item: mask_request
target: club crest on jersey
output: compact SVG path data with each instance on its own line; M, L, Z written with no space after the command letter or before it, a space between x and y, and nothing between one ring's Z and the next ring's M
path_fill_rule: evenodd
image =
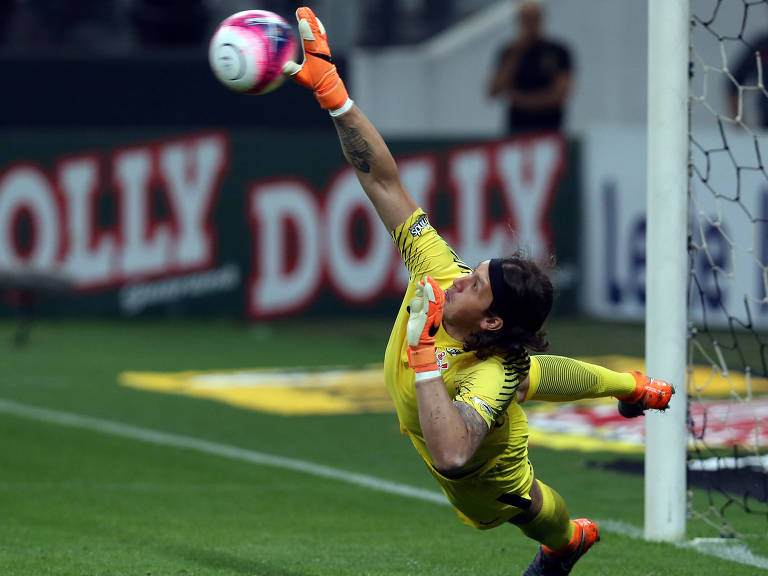
M446 351L436 351L436 356L437 364L440 370L445 370L449 368L449 363L446 359L447 356Z
M422 214L413 225L409 227L409 231L413 237L419 237L422 235L423 231L429 229L430 227L427 216L424 214Z

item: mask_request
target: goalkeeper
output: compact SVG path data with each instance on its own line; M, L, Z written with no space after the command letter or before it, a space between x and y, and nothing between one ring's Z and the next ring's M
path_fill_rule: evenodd
M566 358L551 356L529 356L529 351L542 352L547 346L542 326L552 306L553 288L547 276L533 262L516 255L484 261L473 269L464 263L430 225L427 217L402 186L395 163L381 136L349 97L332 61L324 27L308 7L296 10L305 60L286 64L283 72L313 91L320 104L332 117L345 155L395 243L410 273L410 282L390 336L385 355L385 380L401 425L463 522L482 530L510 522L542 545L524 575L557 575L570 573L573 564L598 540L598 527L590 519L570 519L565 503L558 493L536 477L528 457L528 424L520 403L532 399L559 401L606 396L617 396L621 413L631 418L647 409L665 409L673 392L669 384L637 374L620 373Z

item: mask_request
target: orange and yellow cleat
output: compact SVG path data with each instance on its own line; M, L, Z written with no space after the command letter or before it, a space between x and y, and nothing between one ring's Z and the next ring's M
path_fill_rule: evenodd
M641 415L647 410L658 410L663 411L667 409L672 396L675 392L674 387L665 381L649 377L637 372L631 372L636 382L636 388L634 392L628 395L619 397L618 409L620 414L626 418L633 418Z
M523 574L523 576L564 576L569 575L575 564L596 542L600 540L598 526L594 521L584 518L572 520L574 527L574 535L571 541L564 548L557 550L552 550L544 545L540 546L536 556Z

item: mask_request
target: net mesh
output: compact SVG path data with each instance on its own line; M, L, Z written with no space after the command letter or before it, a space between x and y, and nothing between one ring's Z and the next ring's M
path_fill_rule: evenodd
M689 436L688 486L704 486L706 498L691 498L691 517L711 525L722 536L736 536L751 529L738 525L736 509L768 518L768 322L768 124L768 95L763 78L768 71L768 2L764 0L691 0L690 172L689 291L689 315L690 321L688 390L689 396L688 424ZM763 535L767 526L761 522Z

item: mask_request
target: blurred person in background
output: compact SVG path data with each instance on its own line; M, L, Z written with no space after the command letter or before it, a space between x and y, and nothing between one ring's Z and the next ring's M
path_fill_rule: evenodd
M739 112L739 102L741 98L741 107L742 121L756 127L768 127L768 95L762 90L754 90L744 91L740 99L738 87L731 80L727 78L727 94L731 115L735 118ZM733 68L733 77L739 86L756 86L758 81L758 71L761 67L764 75L768 69L768 33L764 33L753 42L746 43L749 47Z
M496 67L488 83L487 93L490 98L500 98L508 104L507 128L510 134L534 131L561 131L563 126L565 106L572 86L572 57L567 47L561 43L547 38L542 34L544 13L539 1L523 0L515 3L518 32L518 36L503 48L497 60Z
M411 441L461 520L468 525L483 530L510 523L541 545L523 576L565 576L598 539L598 526L587 518L571 519L562 496L535 476L528 454L528 425L521 403L530 400L566 402L581 398L618 397L620 413L626 417L640 416L646 409L666 409L674 389L669 384L634 373L620 373L568 358L553 356L531 356L528 350L542 352L549 346L542 328L553 303L553 284L536 263L517 255L483 261L474 269L465 264L431 225L426 214L403 187L395 161L380 134L350 98L332 60L325 29L308 7L297 10L304 57L302 63L288 62L282 70L300 84L312 90L321 107L329 112L338 134L343 153L392 238L408 270L410 279L385 351L384 378L402 429Z

